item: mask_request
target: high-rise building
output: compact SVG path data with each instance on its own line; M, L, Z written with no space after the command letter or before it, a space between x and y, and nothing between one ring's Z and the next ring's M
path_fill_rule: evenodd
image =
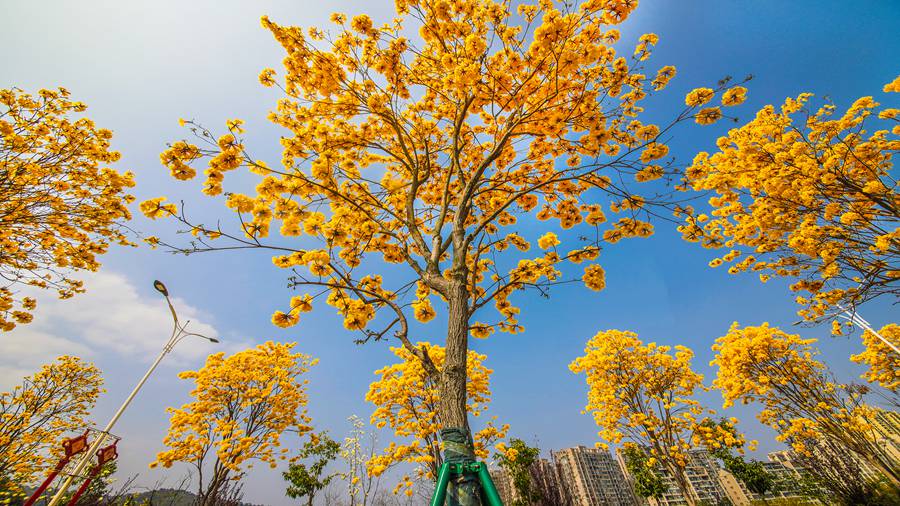
M881 409L877 409L874 417L868 421L877 431L885 436L893 438L900 438L900 413Z
M800 487L801 474L778 462L761 462L766 471L773 479L773 485L772 490L763 495L751 492L746 485L725 469L719 469L719 480L731 503L735 506L748 506L758 501L773 499L781 499L790 500L792 504L807 504L812 505L821 504L819 501L805 494Z
M847 451L847 455L851 458L845 466L849 466L847 472L857 475L855 479L860 479L867 482L876 481L881 477L880 472L869 463L851 452ZM780 463L799 474L806 474L802 458L792 450L782 450L775 452L768 453L768 457L770 461ZM832 459L839 459L833 462L840 462L839 457L840 453L833 453L833 450L829 450L827 445L810 445L809 449L814 457L822 459L827 462Z
M500 497L504 504L512 504L514 497L514 489L511 476L504 468L489 469L489 473L496 489Z
M900 462L900 413L893 411L878 409L875 414L876 415L867 421L872 425L875 438L880 442L883 448L889 457L896 462Z
M575 506L632 506L637 503L622 470L608 450L578 446L553 452L553 457L558 467L561 482L568 490Z
M873 427L868 435L880 448L888 459L893 460L895 464L900 463L900 413L876 408L874 415L866 421ZM861 479L868 481L874 481L880 479L880 472L869 462L848 450L842 450L852 457L853 464L851 465L860 475ZM790 449L769 453L770 461L779 462L792 469L803 472L802 460ZM836 442L830 445L825 441L821 441L808 446L813 455L826 460L838 458L838 454L834 448L840 448L840 443Z
M557 462L546 459L538 459L533 465L531 474L535 487L544 495L547 502L552 504L561 503L566 503L565 498L569 497L568 491L560 476L560 467Z
M561 503L561 497L566 497L565 490L561 490L562 485L560 481L557 465L547 459L539 458L528 468L534 489L542 496L544 503L553 504ZM488 470L495 486L504 504L512 504L513 500L518 498L512 477L506 469L502 468Z
M694 495L698 502L710 504L718 504L727 500L728 496L719 478L720 469L717 462L706 451L700 450L693 450L688 453L687 465L685 469L685 475ZM656 469L657 475L662 479L667 490L658 498L647 498L647 502L652 506L674 506L687 504L672 475L660 465ZM621 468L626 474L629 483L633 480L628 474L622 454L617 450L617 458Z

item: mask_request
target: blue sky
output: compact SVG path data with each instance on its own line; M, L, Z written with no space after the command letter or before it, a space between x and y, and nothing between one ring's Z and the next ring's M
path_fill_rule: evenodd
M200 215L224 214L196 193L196 187L175 184L157 160L166 143L184 135L177 118L193 118L216 128L232 117L246 119L249 145L257 157L277 162L279 130L264 119L279 94L257 84L260 69L279 66L283 52L258 22L265 13L278 23L323 26L331 12L370 13L378 22L394 14L388 1L279 2L197 1L193 2L41 1L4 1L0 10L7 22L1 34L0 88L15 86L28 90L63 85L89 106L89 117L115 132L114 147L124 154L118 168L136 172L138 200L161 195L189 200ZM362 399L375 370L391 358L386 345L355 346L331 308L321 308L290 330L277 329L269 323L270 313L290 297L284 277L264 253L221 254L180 257L146 249L116 248L106 256L101 274L89 278L87 296L59 303L44 295L34 324L0 337L0 385L7 386L60 352L76 352L96 361L106 374L109 391L95 413L104 421L137 380L164 340L166 311L150 283L161 278L177 296L181 311L221 338L226 351L269 339L299 342L298 349L322 359L311 375L311 413L316 424L340 436L347 431L346 417L354 413L366 418L372 410ZM548 449L596 442L596 429L589 416L579 414L586 400L583 379L568 372L567 366L596 331L611 328L635 330L644 339L694 348L697 369L712 378L710 344L734 322L792 327L796 309L783 283L760 284L752 276L738 277L706 267L712 253L682 241L676 231L661 223L652 239L624 241L605 250L601 260L608 275L606 290L595 294L575 285L555 288L550 299L522 296L524 335L496 335L473 346L489 356L487 366L494 368L492 413L512 426L512 433ZM682 106L684 93L697 86L712 85L723 76L753 74L748 102L737 113L745 121L760 107L806 91L829 96L841 108L865 94L887 101L880 89L898 74L900 3L884 0L849 4L835 1L645 1L621 28L628 43L647 31L661 35L651 66L676 65L678 75L651 113L663 118ZM167 426L166 406L184 403L190 386L174 378L176 372L201 365L207 346L191 342L158 371L119 424L123 474L141 473L140 483L148 486L164 476L164 471L147 471ZM847 360L861 349L857 338L830 338L825 328L795 328L805 336L822 338L823 357L842 379L851 379L862 371ZM674 156L687 163L697 150L710 150L726 126L678 128L672 146ZM277 472L255 471L244 487L248 501L287 505ZM752 411L735 409L749 436L761 440L760 453L778 449L771 433L753 420ZM864 306L864 315L877 327L897 318L888 300ZM175 229L136 217L135 228L171 237ZM441 336L439 319L420 334ZM708 403L719 408L721 400L711 394Z

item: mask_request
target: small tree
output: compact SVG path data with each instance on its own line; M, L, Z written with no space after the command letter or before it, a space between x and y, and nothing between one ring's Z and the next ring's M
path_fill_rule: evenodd
M398 463L405 462L416 464L417 479L436 480L439 469L443 462L441 452L443 444L440 435L441 422L438 408L440 390L419 360L404 347L390 348L401 361L376 371L380 378L371 384L365 399L376 406L370 421L379 428L389 426L394 432L395 438L409 441L401 444L393 442L379 455L375 455L368 463L369 472L377 476ZM487 357L469 349L467 363L467 412L476 417L486 410L491 400L490 377L493 372L482 364ZM503 438L508 428L507 424L497 428L490 420L484 428L474 434L474 451L477 457L486 458L488 454L487 448L495 441ZM444 366L445 355L443 347L420 341L416 347L427 352L438 371ZM410 490L414 481L406 477L400 482Z
M645 498L659 498L666 492L667 488L663 480L655 471L657 467L648 461L650 457L640 448L632 442L626 442L621 449L626 467L633 480L633 485L635 493L639 496Z
M46 365L10 392L0 393L0 476L14 483L29 484L61 455L64 435L83 431L88 425L87 417L101 392L103 382L100 371L93 365L73 356L59 356L56 361Z
M756 417L779 433L778 440L788 442L798 454L807 455L814 453L817 444L824 439L839 443L881 472L896 486L900 485L897 468L878 442L868 421L874 414L873 409L864 404L861 395L848 386L836 383L824 365L812 357L817 353L812 346L816 339L801 339L799 335L788 334L765 323L760 326L741 327L735 322L726 335L717 339L712 349L718 353L712 364L718 365L718 373L713 385L720 389L727 407L738 401L743 403L760 402L764 408Z
M217 504L230 481L240 480L251 461L259 460L275 468L279 459L284 461L286 449L277 454L283 433L302 435L311 430L306 410L308 400L303 376L316 361L304 354L291 352L295 344L274 343L270 341L227 357L222 352L210 355L202 369L180 373L179 378L195 380L195 387L191 394L195 400L179 408L168 408L171 415L169 431L163 441L169 449L158 454L151 467L160 464L169 468L174 462L185 462L192 465L197 471L200 506Z
M111 243L129 244L122 223L132 217L126 206L134 198L125 191L135 185L130 171L123 174L103 165L117 161L121 154L110 150L111 130L97 128L91 119L71 117L87 109L83 103L70 100L68 91L61 87L56 91L41 89L36 97L14 88L0 90L0 267L0 331L9 331L18 324L30 323L36 303L35 298L18 296L13 289L27 285L55 290L62 299L83 291L81 282L72 276L78 270L96 271L100 265L97 257L106 252Z
M695 446L717 444L723 447L740 447L744 443L737 433L704 430L701 415L711 411L692 398L696 392L708 390L702 385L703 376L693 371L689 365L694 352L682 346L676 346L674 356L669 353L672 348L654 343L643 344L633 332L614 330L598 332L587 344L584 356L578 358L569 365L573 373L584 373L589 390L586 410L592 413L596 423L601 429L599 436L609 442L618 443L627 438L648 454L646 459L640 459L648 467L660 466L670 474L686 502L692 506L697 504L698 498L687 478L685 470L690 449ZM655 487L648 485L648 491L655 492Z
M511 438L509 445L502 444L498 446L498 451L494 456L499 466L505 469L511 478L514 490L512 502L506 506L530 506L534 503L542 500L543 498L533 479L532 468L539 458L540 450L535 447L531 447L519 438Z
M765 470L765 466L761 462L754 460L746 461L742 455L734 455L731 447L718 445L715 441L716 438L710 438L713 440L707 449L711 456L721 461L724 468L744 484L750 492L763 496L775 487L774 478ZM735 428L736 419L728 420L722 419L716 422L708 418L702 425L701 429L711 433L718 432L731 433L734 439L740 438Z
M343 476L347 483L350 506L367 506L376 495L380 486L380 474L369 473L369 464L375 456L378 436L374 431L366 431L364 421L355 415L351 415L348 419L352 425L351 432L344 440L340 453L346 466ZM405 476L404 481L409 480Z
M809 92L788 100L779 109L767 105L748 124L732 130L718 142L719 153L699 153L686 172L685 182L691 189L712 192L709 202L713 217L686 209L686 223L681 229L686 239L710 248L735 248L709 264L714 267L729 261L731 274L747 271L759 272L763 283L772 276L796 279L790 290L803 294L796 299L804 308L799 313L809 321L826 317L837 303L849 309L882 295L895 298L900 294L900 204L896 175L892 173L893 159L898 149L900 110L893 108L880 109L871 96L858 99L843 115L835 116L835 105L827 103L816 110L808 109ZM883 88L885 92L900 92L900 77ZM841 331L836 321L834 331Z
M290 483L285 494L292 498L307 498L307 505L312 506L317 493L328 486L335 477L339 477L342 473L336 472L325 475L325 468L338 457L341 448L340 444L328 437L327 433L310 435L310 440L306 442L298 456L299 459L314 459L312 463L308 465L304 463L291 463L287 472L283 472L284 479Z

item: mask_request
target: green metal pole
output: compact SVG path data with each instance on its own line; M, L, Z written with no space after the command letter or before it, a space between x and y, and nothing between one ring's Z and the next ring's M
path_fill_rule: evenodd
M503 506L500 496L491 478L486 465L483 463L478 463L478 476L484 493L484 497L487 502L487 506Z
M431 501L430 506L444 506L447 489L449 481L449 463L444 462L441 466L439 470L436 487Z

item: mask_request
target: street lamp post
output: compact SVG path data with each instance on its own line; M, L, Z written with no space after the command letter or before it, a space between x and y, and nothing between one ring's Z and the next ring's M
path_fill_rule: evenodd
M115 424L141 388L165 356L184 338L190 336L196 336L207 340L213 343L218 343L217 339L186 331L189 320L182 325L179 321L174 308L171 303L167 289L163 283L157 280L153 282L153 287L165 297L173 319L173 329L170 338L164 346L162 351L102 431L85 453L76 467L50 501L48 506L57 506L63 496L74 480L87 466L96 453Z
M843 313L840 317L845 319L857 326L869 331L896 353L900 354L900 349L895 345L881 335L854 309L851 311L838 304L838 306Z

